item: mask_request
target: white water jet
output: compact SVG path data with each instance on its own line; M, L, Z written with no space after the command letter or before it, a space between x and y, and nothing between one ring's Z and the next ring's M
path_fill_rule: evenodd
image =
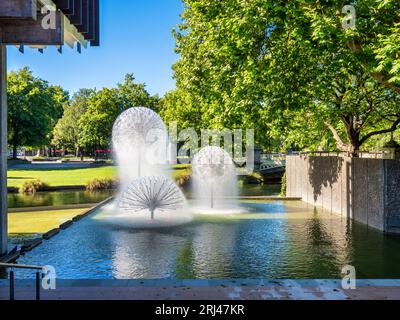
M237 198L238 192L236 172L236 168L230 155L224 150L218 147L210 146L202 149L195 155L192 163L194 196L195 200L195 207L194 211L197 213L209 213L216 214L220 213L227 214L240 212Z
M153 227L161 227L177 225L191 221L191 214L186 205L186 200L182 192L168 176L165 166L167 162L169 142L166 126L158 115L150 109L142 107L135 107L127 110L118 117L113 128L113 146L117 161L120 184L119 194L114 202L112 211L107 209L103 217L108 223L130 228Z
M167 129L160 116L149 108L141 107L134 107L123 112L117 119L113 127L112 138L112 142L114 151L118 165L119 176L121 188L125 188L134 179L142 176L155 175L160 175L164 173L161 165L166 162L168 142L168 138Z
M162 212L181 209L184 207L185 199L180 189L170 180L163 176L157 176L155 177L145 177L134 180L126 190L122 194L119 204L120 211L130 213L148 211L150 214L151 220L155 220L155 214L156 210Z
M128 227L161 227L178 225L191 221L191 216L186 205L186 200L183 194L176 184L168 178L164 176L147 176L133 180L126 189L122 191L115 205L111 219L112 223Z

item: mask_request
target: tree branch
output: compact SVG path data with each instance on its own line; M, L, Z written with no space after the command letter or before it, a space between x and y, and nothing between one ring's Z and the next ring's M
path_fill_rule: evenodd
M376 131L373 131L364 136L360 141L360 145L367 141L370 138L375 135L378 135L392 132L396 130L398 125L400 124L400 118L398 118L392 125L390 128Z
M393 90L395 92L400 94L400 87L399 87L388 81L383 72L372 72L371 75L374 79L384 86L385 88ZM362 53L363 51L361 44L354 41L349 41L348 40L347 45L351 51L352 50L355 53Z
M323 123L329 128L333 135L336 142L337 146L340 151L348 151L348 149L349 149L347 144L345 144L339 135L337 131L330 123L326 122Z

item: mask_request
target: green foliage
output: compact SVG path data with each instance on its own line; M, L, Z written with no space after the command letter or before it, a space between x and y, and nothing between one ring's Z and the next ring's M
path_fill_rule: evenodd
M37 192L42 191L48 186L40 180L34 180L32 181L25 181L19 189L19 193L24 194L34 194Z
M257 172L254 172L244 176L239 177L242 184L258 184L263 185L264 183L264 177L261 173Z
M86 111L79 120L80 133L79 138L79 144L87 148L98 149L105 149L109 148L111 140L112 128L115 121L119 114L130 107L140 106L144 106L152 108L157 111L159 103L157 96L150 96L146 90L144 84L138 84L134 83L134 78L132 74L128 74L125 79L125 83L118 84L117 88L105 88L95 93L87 102L87 107Z
M87 111L83 114L79 121L79 124L81 128L81 134L79 140L80 144L90 148L104 149L109 147L110 143L113 124L115 120L123 110L121 101L117 89L110 89L106 88L97 92L88 103Z
M285 172L282 178L281 187L281 189L280 196L285 197L286 195L286 191L287 181L286 172Z
M41 162L56 160L55 158L49 158L41 156L36 156L31 159L34 161L43 161Z
M135 77L131 74L127 74L123 83L118 84L116 88L105 88L98 91L90 89L81 89L78 93L74 95L70 104L65 106L63 118L59 121L54 129L54 133L53 144L68 151L74 151L77 157L82 150L93 151L97 149L109 149L111 140L112 127L119 114L130 107L141 106L149 107L157 112L160 107L160 99L156 96L151 96L147 91L144 83L135 83Z
M108 190L113 189L115 188L117 184L115 180L116 179L106 178L95 178L86 183L86 190L90 191L103 190Z
M53 132L54 138L53 136L52 144L62 148L63 149L69 151L73 151L78 157L79 151L82 146L79 142L81 131L80 119L87 109L88 101L95 95L96 91L91 89L80 89L73 97L71 103L64 106L64 114L55 127Z
M67 100L67 93L57 86L51 86L45 81L34 76L32 72L27 67L15 72L8 73L8 140L14 151L14 159L16 156L16 151L19 146L37 147L41 147L46 145L50 142L53 128L56 123L63 113L63 105Z
M173 177L173 178L175 182L178 186L183 187L188 186L191 181L192 177L192 172L190 168L186 168L188 169L181 169L177 171L174 172Z
M162 101L163 106L162 115L168 121L177 120L180 127L209 128L254 128L256 132L256 142L266 149L340 149L354 153L374 137L396 129L400 116L399 104L400 84L399 80L400 68L399 36L400 2L393 0L382 1L370 0L345 3L341 1L275 1L253 0L243 1L185 0L182 22L174 33L176 41L176 50L181 59L173 66L177 85L177 89L167 94ZM342 23L345 15L340 12L345 4L355 5L357 16L356 29L344 29Z

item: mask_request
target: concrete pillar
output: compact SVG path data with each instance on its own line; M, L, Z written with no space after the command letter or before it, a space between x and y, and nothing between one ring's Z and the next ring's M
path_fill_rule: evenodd
M6 45L0 43L0 256L7 253L8 239L8 226L7 203L7 159L8 155L7 132L7 76Z

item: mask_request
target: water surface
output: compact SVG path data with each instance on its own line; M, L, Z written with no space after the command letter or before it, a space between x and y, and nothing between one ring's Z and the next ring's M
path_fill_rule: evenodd
M57 271L57 277L61 279L162 279L269 278L340 278L342 267L348 264L355 266L358 278L400 278L400 237L386 236L379 232L333 214L318 210L302 202L295 201L289 202L280 201L258 202L241 202L249 213L227 216L197 215L192 223L177 227L153 229L131 229L104 223L101 210L64 231L20 259L19 263L41 265L54 265ZM29 275L21 271L18 277L24 277Z
M33 195L15 194L12 193L8 194L8 207L11 208L37 207L40 206L58 206L76 204L81 204L96 203L100 202L113 195L114 191L109 190L101 191L94 191L94 192L79 190L70 190L68 191L46 192L39 192Z

